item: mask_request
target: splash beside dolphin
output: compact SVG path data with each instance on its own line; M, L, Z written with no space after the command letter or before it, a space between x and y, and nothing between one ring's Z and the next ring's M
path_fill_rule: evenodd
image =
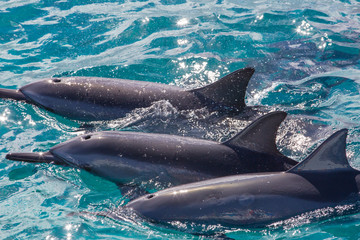
M118 79L91 77L81 77L53 78L32 83L22 87L18 90L0 89L0 98L18 100L33 104L62 116L79 120L108 120L123 117L132 110L138 108L148 107L154 102L161 100L168 100L172 105L180 110L191 109L197 109L206 107L212 110L216 110L228 112L241 112L245 107L245 94L248 83L255 70L252 68L244 68L231 73L225 76L216 82L201 88L190 90L185 90L179 87L156 83L141 81Z
M345 151L347 130L343 129L333 134L305 160L286 172L245 174L214 179L178 186L141 197L129 203L126 207L151 220L160 222L183 221L210 224L219 224L235 226L242 226L246 225L263 226L270 223L289 218L307 212L326 207L334 207L338 205L359 202L360 171L353 169L348 162Z
M277 150L275 141L277 129L286 116L285 112L273 112L259 118L233 138L223 143L178 136L129 132L98 132L76 137L68 141L55 146L45 153L10 153L5 158L13 160L40 163L51 163L72 166L86 170L120 184L139 184L152 180L162 183L170 183L174 185L234 174L254 172L284 171L294 166L297 162L284 156Z

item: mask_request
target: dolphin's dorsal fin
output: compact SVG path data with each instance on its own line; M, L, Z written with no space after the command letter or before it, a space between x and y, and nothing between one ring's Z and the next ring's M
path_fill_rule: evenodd
M299 173L307 171L314 171L325 170L329 171L334 170L352 170L352 167L350 166L346 156L346 140L348 129L343 129L338 131L333 134L327 139L313 152L304 160L292 168L287 172L295 173Z
M227 141L222 143L230 147L243 147L259 152L266 153L274 155L283 155L277 150L276 143L276 137L277 131L281 123L285 118L287 114L285 112L277 111L266 114L253 122L238 134L234 137Z
M219 80L213 83L201 88L190 90L189 91L199 95L206 100L215 103L220 106L223 106L240 110L245 107L245 95L248 83L255 70L256 69L250 67L237 70L225 76Z

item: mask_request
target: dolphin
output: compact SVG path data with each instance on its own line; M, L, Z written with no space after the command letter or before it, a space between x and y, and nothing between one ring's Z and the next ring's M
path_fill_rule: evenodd
M17 90L7 89L0 89L0 98L22 101L36 105L49 111L68 118L85 121L100 120L109 120L123 117L132 110L138 108L148 107L154 102L162 100L167 100L175 107L180 110L195 109L206 107L212 111L217 111L229 113L237 113L242 111L246 107L245 102L245 94L248 83L255 70L249 67L232 72L216 82L200 88L189 90L185 90L181 88L164 84L141 81L118 79L91 77L81 77L53 78L35 82L24 86Z
M94 174L123 185L133 185L140 186L148 182L153 182L176 185L216 177L249 172L280 171L289 169L297 163L283 155L277 150L275 141L277 129L286 116L285 112L278 111L270 113L259 118L235 136L227 141L222 143L205 140L170 135L132 132L97 132L76 137L68 141L52 147L48 152L40 153L8 153L5 158L12 160L39 163L50 163L71 166L86 170Z
M244 174L219 178L197 182L166 189L155 193L146 195L130 202L126 205L125 209L131 209L142 216L156 222L186 221L204 224L221 224L227 226L262 226L298 215L307 212L327 207L333 207L344 204L356 203L359 199L360 171L354 169L350 166L346 157L346 143L347 129L343 129L335 133L324 142L311 154L304 160L286 172Z

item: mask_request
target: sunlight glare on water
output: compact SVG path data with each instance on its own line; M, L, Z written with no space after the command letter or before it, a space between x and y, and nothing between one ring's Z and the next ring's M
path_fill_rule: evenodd
M15 89L38 80L55 77L89 76L128 79L155 82L178 86L187 89L199 88L216 81L231 72L249 65L257 70L249 83L246 100L248 106L260 106L267 111L279 110L288 112L288 117L281 126L277 138L278 150L296 160L302 160L336 129L349 128L347 152L351 166L360 168L360 14L360 4L357 0L293 1L249 1L219 0L213 1L171 0L117 1L108 0L68 1L11 0L0 2L0 54L1 88ZM165 100L153 103L150 107L133 110L123 118L110 121L99 121L86 124L67 119L28 104L2 100L0 104L1 161L0 166L0 239L207 239L197 233L220 238L224 235L237 239L275 239L279 238L320 239L359 239L359 213L357 204L322 209L278 222L263 228L234 228L215 225L200 225L177 221L165 226L147 222L121 209L129 200L115 184L82 170L52 165L23 163L6 160L5 155L10 152L46 152L53 146L88 131L117 130L162 133L224 141L237 133L262 113L249 118L223 117L206 109L180 111ZM110 213L117 216L115 220L94 213ZM154 191L164 188L153 179Z

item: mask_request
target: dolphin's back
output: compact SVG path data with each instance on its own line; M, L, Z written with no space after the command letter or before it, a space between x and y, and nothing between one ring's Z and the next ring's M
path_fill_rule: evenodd
M133 209L141 215L156 221L174 221L183 220L204 223L213 223L228 224L236 226L243 225L262 225L294 216L303 213L325 207L334 207L338 205L347 204L359 201L360 172L350 167L345 153L347 129L343 129L335 133L324 142L305 160L286 172L240 175L208 180L167 189L150 195L146 195L131 202L127 206Z
M176 184L187 183L206 179L243 173L284 171L295 165L296 161L288 158L280 153L276 148L276 131L287 114L283 112L274 112L265 115L256 120L242 131L224 143L220 143L204 140L170 135L129 132L99 132L82 135L52 147L48 153L9 153L6 157L12 160L39 163L52 163L68 165L84 169L101 176L119 183L125 183L132 179L146 181L158 176L165 176L169 178L159 179L159 182L166 182Z
M24 101L37 105L62 116L80 120L108 120L122 117L127 113L137 108L149 107L153 103L160 100L168 101L175 107L180 110L186 110L197 109L205 107L212 111L216 110L233 113L242 111L245 107L245 98L246 88L250 79L254 72L254 68L245 68L233 72L225 76L216 82L200 88L191 90L186 90L173 86L163 84L141 81L118 79L91 77L82 77L54 78L32 83L23 87L18 90L0 89L0 98L10 99Z
M124 168L133 168L133 175L134 179L140 177L147 180L145 176L156 176L162 173L169 175L176 175L171 182L180 183L188 182L189 177L184 175L197 176L193 180L201 180L209 178L211 176L223 176L238 171L242 171L247 168L239 159L237 154L233 149L215 142L190 138L159 134L134 133L130 132L99 132L78 137L50 149L51 153L64 161L68 164L80 168L84 168L92 172L99 174L97 171L103 172L103 168L112 168L112 172L118 171L117 176L117 182L121 182L124 174L122 174ZM179 172L184 173L183 177Z
M157 193L146 195L131 202L127 206L146 218L161 222L180 221L188 221L206 224L218 224L235 226L254 225L261 226L321 208L328 207L334 207L340 204L348 204L353 199L352 194L356 195L355 201L359 200L358 193L354 187L354 173L337 174L318 176L303 176L286 172L269 174L249 174L212 179L196 183L192 183L163 190Z
M269 222L275 221L299 214L301 212L324 206L319 200L320 194L314 186L299 176L294 174L254 174L240 176L227 177L190 184L163 190L163 191L142 197L129 203L127 206L133 209L145 217L158 221L189 221L210 224L219 224L236 226L243 225L265 224Z
M73 77L69 78L63 78L46 80L35 82L20 88L21 93L30 101L48 110L67 117L82 120L110 119L122 117L128 112L134 108L149 107L153 102L168 98L172 104L180 109L200 107L200 103L196 96L192 93L184 91L180 88L173 86L162 84L131 80L85 77Z

